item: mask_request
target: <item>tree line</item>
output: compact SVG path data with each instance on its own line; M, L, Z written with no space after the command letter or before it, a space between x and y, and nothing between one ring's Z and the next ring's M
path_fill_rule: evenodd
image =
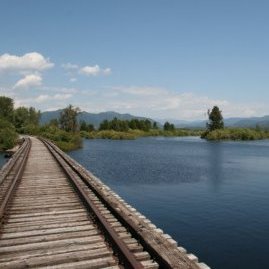
M0 150L4 150L13 147L18 137L18 133L25 133L25 128L32 126L36 126L39 124L40 112L35 109L36 108L30 107L31 108L22 107L14 108L14 103L13 99L4 96L0 96Z
M59 119L55 119L48 124L41 126L40 123L41 112L33 107L28 108L23 106L16 108L14 106L14 99L0 95L0 150L5 150L13 147L18 139L18 134L27 134L41 136L51 139L61 148L65 150L69 150L81 146L81 138L79 134L79 125L77 121L77 117L80 109L70 105L63 110Z
M33 107L22 107L15 108L13 99L5 96L0 96L0 150L4 150L12 147L15 143L18 137L18 133L22 134L39 135L51 139L60 147L65 150L69 150L81 146L81 136L88 137L84 134L103 132L110 132L126 133L127 139L131 134L136 136L135 132L139 135L173 135L197 135L199 131L184 130L175 128L173 123L165 122L162 128L158 125L156 121L152 121L148 119L140 119L122 120L117 118L102 121L97 130L93 124L84 121L78 122L78 117L80 109L71 105L68 106L61 111L59 119L53 119L47 124L41 126L39 122L41 113ZM269 136L268 132L259 129L246 132L246 128L242 129L236 129L224 128L224 123L222 113L218 107L214 106L212 110L208 110L208 121L206 125L206 129L200 137L213 140L220 139L260 139ZM110 133L114 137L116 133Z

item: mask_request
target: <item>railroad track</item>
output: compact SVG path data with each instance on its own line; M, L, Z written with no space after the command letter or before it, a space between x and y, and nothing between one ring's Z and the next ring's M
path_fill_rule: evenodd
M0 268L108 268L112 269L121 268L146 268L150 269L165 268L195 269L207 267L200 267L174 246L175 241L163 234L155 231L159 229L126 203L84 168L57 148L54 144L44 139L26 138L23 144L0 174L0 199L1 203L0 212Z

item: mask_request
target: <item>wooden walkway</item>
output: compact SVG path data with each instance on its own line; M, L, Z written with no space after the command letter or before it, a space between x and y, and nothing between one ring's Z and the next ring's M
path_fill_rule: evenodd
M205 264L197 262L196 257L193 259L178 248L173 246L175 242L169 243L172 239L168 237L166 242L165 236L161 235L165 251L161 255L167 256L169 261L169 253L177 253L171 257L171 267L166 261L164 266L154 260L160 255L154 250L154 244L145 250L145 245L141 244L125 225L117 219L91 190L81 181L78 186L87 196L86 200L90 199L102 214L101 218L112 227L114 234L121 240L120 244L126 245L129 252L137 264L132 266L123 262L114 247L109 241L97 223L96 218L85 204L85 199L83 200L69 180L68 176L73 173L67 164L60 165L64 160L56 161L48 147L42 142L36 138L31 138L32 145L21 180L7 205L0 230L0 268L104 268L110 269L123 268L146 268L150 269L165 268L195 269L202 268L209 268ZM7 191L16 173L12 171L0 187L0 201L4 200L4 195ZM158 242L156 248L160 248L159 230L156 236ZM141 220L138 213L138 226L141 231ZM116 206L117 210L121 211L120 206L113 202ZM144 226L151 224L146 220ZM75 173L72 177L79 177ZM152 236L148 239L152 241ZM168 251L168 256L164 253ZM63 169L65 165L67 170ZM130 217L132 214L127 213Z

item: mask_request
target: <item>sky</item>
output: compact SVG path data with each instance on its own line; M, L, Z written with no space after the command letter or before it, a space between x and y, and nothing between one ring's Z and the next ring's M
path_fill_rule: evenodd
M207 110L215 105L219 106L225 117L243 117L269 115L269 15L269 1L264 0L149 0L145 1L117 0L48 0L44 1L30 0L0 0L0 95L12 97L15 101L15 106L33 106L42 111L49 111L59 109L71 104L89 112L114 111L159 119L193 120L205 119Z

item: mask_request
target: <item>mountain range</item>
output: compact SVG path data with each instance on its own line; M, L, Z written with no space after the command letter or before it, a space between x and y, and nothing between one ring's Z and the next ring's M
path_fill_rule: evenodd
M152 122L154 121L153 120L149 118L131 115L132 114L123 114L111 111L98 113L91 113L83 111L84 112L79 113L78 117L78 121L85 121L86 123L90 123L94 125L96 127L98 127L102 121L107 120L111 120L115 118L117 118L121 120L127 120L136 119L143 120L148 119ZM49 123L51 119L59 119L61 111L63 110L58 110L54 111L50 111L42 112L41 115L40 123L43 124Z
M183 120L166 119L162 120L156 120L149 118L131 115L132 114L123 114L111 111L98 113L91 113L83 111L79 114L78 119L80 121L84 120L85 122L93 124L96 128L104 120L111 120L115 117L122 120L141 119L149 119L151 122L156 121L160 125L164 124L165 121L169 121L170 123L174 123L176 127L187 128L204 128L206 125L206 121L204 120L189 121ZM241 117L223 119L225 126L230 127L250 127L254 128L258 125L261 127L269 127L269 115L261 117L239 118ZM41 118L40 120L41 124L45 124L51 122L49 121L56 118L58 119L62 110L58 110L54 111L46 111L41 113Z

